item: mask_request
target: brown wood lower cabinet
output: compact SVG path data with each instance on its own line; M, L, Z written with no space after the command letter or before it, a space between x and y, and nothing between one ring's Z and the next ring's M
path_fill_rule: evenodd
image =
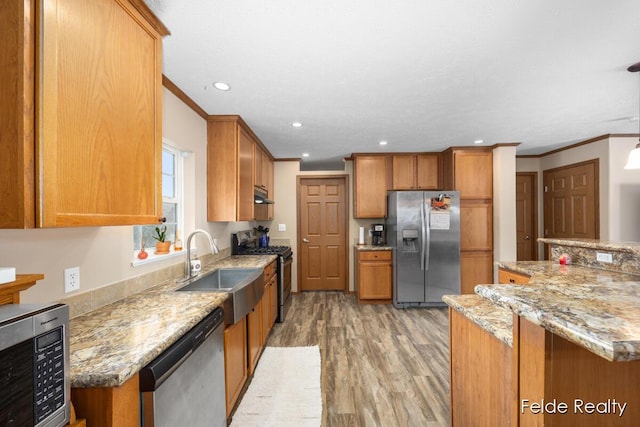
M393 271L392 260L392 252L388 250L360 251L356 249L356 258L357 262L356 275L356 281L358 300L359 303L390 303L392 298Z
M498 280L500 284L528 284L529 280L530 280L530 276L501 268L498 271Z
M461 283L461 294L473 294L476 284L490 284L494 283L493 276L493 253L484 251L474 252L469 251L460 253Z
M523 427L534 426L571 426L590 427L637 426L640 419L640 361L609 361L518 316L514 316L514 347L518 346L517 368L519 378L517 404L514 414L518 416L518 425ZM537 410L533 405L548 403L544 411ZM623 412L617 404L626 405ZM560 403L566 404L566 408L560 407Z
M140 399L139 378L137 374L118 387L102 388L72 388L71 393L71 398L78 418L86 419L88 424L93 427L138 427L140 423Z
M230 415L232 410L242 391L248 375L247 369L248 365L247 360L247 317L245 317L233 325L227 326L224 331L225 376L226 405L227 417Z
M449 311L450 327L451 423L452 427L477 426L510 426L512 419L512 408L515 403L513 391L513 370L512 348L484 330L451 307Z

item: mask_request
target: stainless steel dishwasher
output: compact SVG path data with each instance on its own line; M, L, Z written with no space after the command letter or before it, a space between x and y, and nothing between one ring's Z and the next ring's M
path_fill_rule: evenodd
M141 425L147 427L172 427L184 425L192 427L207 426L223 427L227 425L226 420L223 326L223 309L217 308L203 320L140 371L141 409Z

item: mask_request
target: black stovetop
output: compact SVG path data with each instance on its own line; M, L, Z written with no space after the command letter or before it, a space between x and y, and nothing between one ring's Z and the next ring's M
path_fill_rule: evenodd
M256 255L273 254L287 257L291 252L291 248L288 246L282 246L278 245L262 247L259 244L258 234L253 230L248 230L244 231L240 231L232 234L232 255Z

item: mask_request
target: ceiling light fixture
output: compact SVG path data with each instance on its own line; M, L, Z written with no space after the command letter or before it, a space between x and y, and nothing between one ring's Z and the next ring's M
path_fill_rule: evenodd
M384 141L381 141L380 140L379 145L384 146L385 146L389 143L388 142L383 140Z
M302 157L309 157L309 153L304 153L303 152Z
M475 139L474 144L482 144L484 141L480 139L476 140Z
M221 91L229 91L231 88L229 84L222 82L216 82L212 84L215 88Z
M300 128L304 125L300 122L294 122L290 125L292 125L292 127L296 128Z
M639 142L633 150L629 154L627 163L624 168L627 169L640 169L640 119L639 122L639 131L638 129ZM627 70L630 72L640 72L640 62L630 66ZM640 107L640 96L639 98L639 109ZM639 86L639 92L640 90L640 84Z

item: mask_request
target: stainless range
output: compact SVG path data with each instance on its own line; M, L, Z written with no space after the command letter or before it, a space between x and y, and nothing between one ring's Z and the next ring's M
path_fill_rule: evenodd
M259 255L272 254L278 256L277 268L278 282L278 313L277 322L282 323L285 319L288 310L291 304L291 281L292 249L288 246L273 246L259 247L258 233L253 230L245 230L232 234L232 242L231 247L232 251L232 255Z

